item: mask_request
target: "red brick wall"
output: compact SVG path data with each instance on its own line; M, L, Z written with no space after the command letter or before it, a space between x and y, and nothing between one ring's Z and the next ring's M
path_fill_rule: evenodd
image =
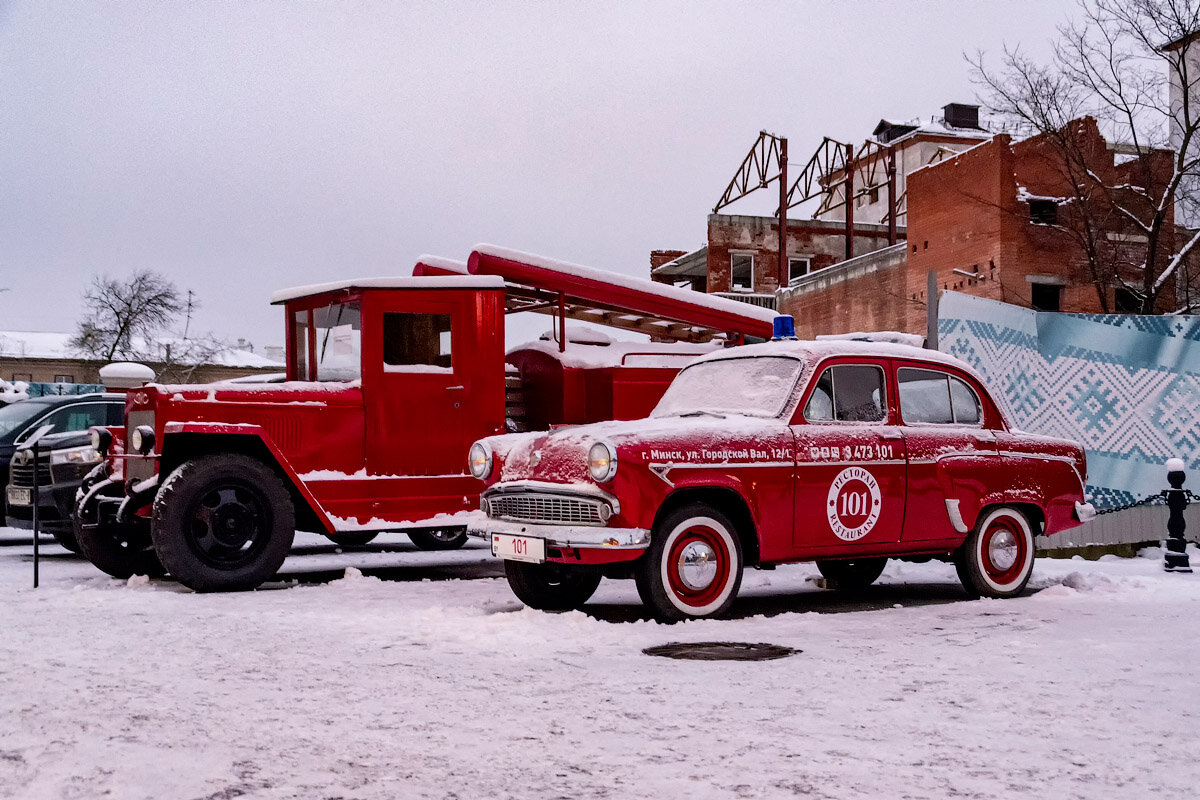
M779 262L778 242L779 232L775 218L713 214L709 218L708 245L708 289L712 292L730 292L731 254L741 251L754 253L754 292L770 294L778 288ZM810 256L812 271L830 266L845 259L844 224L839 222L818 222L814 220L789 220L787 249L789 258ZM887 247L887 235L882 226L857 229L854 239L855 256Z

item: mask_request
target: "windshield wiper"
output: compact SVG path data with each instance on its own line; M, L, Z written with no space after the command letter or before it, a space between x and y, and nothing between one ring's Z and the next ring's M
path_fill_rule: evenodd
M725 415L710 411L702 410L696 410L678 414L679 417L691 417L705 415L721 419L726 419Z

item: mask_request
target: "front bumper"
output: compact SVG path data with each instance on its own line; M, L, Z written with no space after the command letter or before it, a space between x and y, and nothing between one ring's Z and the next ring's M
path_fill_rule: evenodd
M38 506L39 527L47 531L70 531L72 527L71 522L71 513L74 495L79 484L75 482L70 484L57 484L39 487L34 503ZM7 524L12 527L24 529L33 529L33 504L27 505L7 504ZM32 487L27 487L32 492Z
M468 528L468 535L478 538L490 539L490 535L494 533L543 539L550 546L562 548L598 548L608 550L645 550L650 544L650 531L646 529L584 526L572 526L506 521L487 518L485 522L473 521Z

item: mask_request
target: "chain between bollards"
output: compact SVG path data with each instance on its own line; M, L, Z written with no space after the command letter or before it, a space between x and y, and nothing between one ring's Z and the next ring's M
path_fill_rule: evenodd
M1186 475L1183 459L1174 458L1167 461L1167 477L1170 488L1162 492L1170 513L1167 524L1168 537L1164 543L1163 566L1165 571L1171 572L1192 573L1184 535L1186 525L1183 512L1188 507L1190 492L1182 488Z

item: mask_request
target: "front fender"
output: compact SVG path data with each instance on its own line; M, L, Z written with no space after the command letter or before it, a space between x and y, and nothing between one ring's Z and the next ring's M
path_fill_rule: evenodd
M278 446L272 440L262 426L246 423L192 422L172 422L165 426L161 452L160 475L164 476L185 461L198 456L222 452L243 452L269 461L269 465L277 468L285 482L295 492L295 497L305 505L325 531L331 533L335 531L334 523Z

